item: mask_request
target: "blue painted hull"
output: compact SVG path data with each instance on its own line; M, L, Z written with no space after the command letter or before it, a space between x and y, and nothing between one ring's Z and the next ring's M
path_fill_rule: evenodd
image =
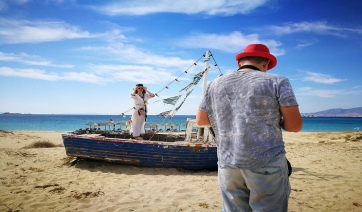
M88 137L85 135L63 134L62 136L67 155L74 157L99 160L133 165L160 168L180 168L193 170L212 169L217 169L217 149L215 144L205 143L183 142L168 142L135 140L99 137Z

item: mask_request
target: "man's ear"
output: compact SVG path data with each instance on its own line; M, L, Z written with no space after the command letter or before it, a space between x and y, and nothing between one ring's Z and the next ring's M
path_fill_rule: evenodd
M270 60L268 60L262 63L263 70L264 69L268 70L267 69L269 64L270 64Z

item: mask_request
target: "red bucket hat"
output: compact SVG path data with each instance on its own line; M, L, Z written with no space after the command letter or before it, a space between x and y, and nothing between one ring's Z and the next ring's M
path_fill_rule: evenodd
M249 44L244 50L243 52L236 55L236 60L237 62L239 67L240 67L239 62L240 59L246 57L251 57L253 56L265 58L269 59L270 61L268 68L268 70L269 70L275 67L277 63L277 60L275 56L271 54L270 54L269 50L267 46L263 44Z

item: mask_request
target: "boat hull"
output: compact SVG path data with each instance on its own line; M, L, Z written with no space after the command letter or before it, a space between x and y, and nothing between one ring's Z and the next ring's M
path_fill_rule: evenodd
M106 138L102 136L86 135L64 134L62 136L67 156L88 159L99 160L118 163L141 166L160 168L178 168L194 170L211 169L217 169L217 151L216 144L205 142L198 143L181 141L179 142L168 142L111 138Z

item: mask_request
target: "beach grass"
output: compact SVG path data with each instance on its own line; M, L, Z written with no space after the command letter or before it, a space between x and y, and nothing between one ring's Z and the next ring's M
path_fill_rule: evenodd
M59 144L55 144L49 141L36 141L32 143L22 148L25 148L23 149L39 148L50 148L59 147L63 147L63 145Z

